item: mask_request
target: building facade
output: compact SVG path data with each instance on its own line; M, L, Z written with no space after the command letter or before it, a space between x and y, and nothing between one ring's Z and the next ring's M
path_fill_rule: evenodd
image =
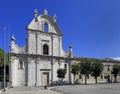
M73 56L72 52L72 48L71 44L69 47L69 51L65 52L62 47L62 33L56 22L56 16L55 14L53 18L49 16L47 10L44 10L44 13L40 15L39 16L37 10L35 10L34 13L34 17L30 24L26 27L27 33L26 45L23 47L19 47L15 42L15 38L13 35L11 38L11 55L10 74L10 79L12 83L13 86L42 86L54 84L58 84L59 83L59 79L57 76L57 70L61 68L66 68L67 72L64 80L66 84L67 83L72 83L73 81L73 76L71 73L71 64L75 62L81 63L80 62L80 57L77 58ZM79 74L77 78L76 76L76 80L80 83L84 83L84 76ZM109 60L102 61L105 65L107 69L108 65L110 66L114 63ZM93 78L89 77L88 82L94 82ZM98 80L101 81L105 81L104 77L100 76L102 77ZM103 74L105 74L106 71L105 70ZM115 62L118 63L120 62Z
M18 86L22 85L35 86L35 85L40 86L49 85L55 81L56 81L60 80L57 78L57 69L66 67L69 68L68 66L68 62L66 60L67 56L68 58L68 53L63 50L62 45L62 33L58 26L56 22L56 16L55 14L53 18L49 16L47 10L45 10L43 14L39 16L37 10L35 10L34 13L34 18L28 26L27 29L27 34L26 45L23 47L19 47L19 46L15 44L15 40L14 36L12 36L11 40L11 79L13 86ZM67 71L66 78L64 79L68 80L69 79L69 75Z

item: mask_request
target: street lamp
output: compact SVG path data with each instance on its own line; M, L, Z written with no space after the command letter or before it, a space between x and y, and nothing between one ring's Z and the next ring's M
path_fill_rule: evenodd
M4 32L4 90L5 92L6 82L6 26L4 25L2 25L2 28Z
M10 54L11 50L11 46L9 44L9 84L11 84L11 68L10 70L11 66L11 58Z

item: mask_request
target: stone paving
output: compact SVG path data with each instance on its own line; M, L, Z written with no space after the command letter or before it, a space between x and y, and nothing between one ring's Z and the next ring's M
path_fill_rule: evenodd
M94 85L96 84L88 85L73 85L59 86L51 89L59 92L62 92L64 94L120 94L120 83L113 83L111 84L100 84Z
M120 83L114 83L112 84L100 84L94 85L96 84L86 85L68 85L58 86L48 87L48 89L46 90L42 87L17 87L5 90L7 91L2 93L3 94L120 94Z
M3 94L62 94L60 93L55 91L49 90L49 88L45 90L43 87L17 87L8 89L4 92L1 93Z

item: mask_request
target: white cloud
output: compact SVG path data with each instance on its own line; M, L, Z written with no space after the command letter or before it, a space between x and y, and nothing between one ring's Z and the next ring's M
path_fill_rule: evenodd
M111 59L118 60L120 61L120 57L116 57Z

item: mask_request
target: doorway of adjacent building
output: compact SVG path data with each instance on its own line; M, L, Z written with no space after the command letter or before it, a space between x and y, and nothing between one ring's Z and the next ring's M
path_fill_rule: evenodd
M49 84L49 73L47 72L43 72L43 86L48 86Z

